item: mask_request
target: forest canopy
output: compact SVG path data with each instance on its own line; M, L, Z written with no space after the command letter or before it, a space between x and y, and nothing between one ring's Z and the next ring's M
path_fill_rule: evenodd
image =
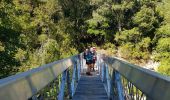
M109 51L114 55L121 57L135 64L144 64L151 60L161 63L157 70L159 72L166 75L170 75L170 10L170 0L0 0L0 78L2 78L18 73L26 71L44 64L58 60L82 52L88 45L92 46L96 46Z

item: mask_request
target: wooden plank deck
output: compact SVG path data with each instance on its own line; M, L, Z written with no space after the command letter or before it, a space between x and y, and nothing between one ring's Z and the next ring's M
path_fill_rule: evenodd
M75 94L76 95L74 95L72 100L108 100L108 97L106 91L102 82L99 76L100 75L96 75L90 76L82 75L80 80L79 81Z

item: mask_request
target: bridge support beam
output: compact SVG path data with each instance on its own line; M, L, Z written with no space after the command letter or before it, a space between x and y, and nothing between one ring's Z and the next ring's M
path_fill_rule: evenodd
M61 86L60 84L60 89L58 97L58 100L64 100L64 93L66 80L67 72L67 70L66 70L62 73Z
M81 67L81 65L80 56L77 60L77 75L78 81L80 79Z
M71 94L72 94L72 98L75 92L75 84L77 83L78 80L77 80L77 64L74 62L74 65L73 65L73 75L72 75L72 83L71 83ZM75 83L76 82L76 83Z
M107 85L107 89L108 97L111 98L111 81L109 73L109 69L107 64L105 64L106 70L106 77Z
M116 83L116 87L118 92L118 99L120 100L124 100L124 95L123 92L124 94L123 90L123 86L122 85L120 73L116 71L114 71L114 82Z
M68 69L67 71L67 89L68 87L69 98L72 99L72 95L71 86L70 77L70 73Z
M101 67L102 65L102 71L101 69L102 73L101 71L102 82L105 82L106 72L106 70L105 63L102 63Z

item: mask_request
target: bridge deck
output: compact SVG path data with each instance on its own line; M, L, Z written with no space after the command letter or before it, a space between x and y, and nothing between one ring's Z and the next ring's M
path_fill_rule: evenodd
M108 97L106 91L102 82L99 76L100 75L96 75L90 76L82 75L80 80L79 81L75 94L73 97L73 100L108 100Z

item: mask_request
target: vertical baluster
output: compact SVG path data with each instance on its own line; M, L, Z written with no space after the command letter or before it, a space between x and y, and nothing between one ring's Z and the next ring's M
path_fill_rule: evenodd
M71 87L71 92L72 90L71 94L72 92L72 98L73 96L75 91L75 87L76 75L76 65L74 61L73 70L72 80Z
M115 73L115 80L118 92L118 96L119 100L124 100L123 89L120 75L116 70Z
M75 74L76 72L75 80L77 85L78 81L78 58L76 58L75 61L75 67L76 65L75 69L76 67L76 71Z
M139 100L139 91L136 87L136 100Z
M105 68L105 63L102 63L102 82L105 82L105 71L106 73Z
M110 79L110 98L108 99L113 100L114 100L114 70L110 71L112 72Z
M81 74L80 70L81 71L80 58L80 56L77 60L77 72L78 76L77 74L78 78L79 81L80 78L80 72Z
M70 79L70 73L68 69L67 74L67 85L69 97L71 100L72 96L71 86Z
M132 89L133 99L135 99L135 93L134 89L135 89L134 85L132 83Z
M140 100L144 99L143 98L143 95L145 94L142 93L139 99Z
M122 81L123 89L124 91L123 92L126 99L126 94L127 88L126 90L126 85L125 81L126 83L125 78L121 77Z
M97 69L99 73L100 76L101 74L101 60L99 54L97 57Z
M84 66L83 59L84 61L83 54L82 52L81 57L81 72L83 72Z
M106 63L106 73L107 85L107 91L109 99L111 96L110 97L111 94L111 90L110 92L111 88L111 82L109 72L108 65Z
M83 68L82 62L83 58L82 57L82 52L79 56L79 60L80 68L80 76L82 72L82 66Z
M129 91L130 89L130 96L132 100L133 98L132 94L133 96L132 91L132 84L133 83L129 82L129 87L130 85Z
M58 96L58 100L64 100L64 92L66 79L67 74L67 70L65 70L62 74L61 84L60 87L60 91Z
M129 80L127 84L128 90L128 95L132 94L131 93L130 88L130 84Z
M102 63L102 59L100 54L99 59L99 71L101 76L102 72L102 66L103 68Z
M100 54L97 59L98 63L98 67L99 75L102 76L102 65L101 60L103 59L100 58Z

